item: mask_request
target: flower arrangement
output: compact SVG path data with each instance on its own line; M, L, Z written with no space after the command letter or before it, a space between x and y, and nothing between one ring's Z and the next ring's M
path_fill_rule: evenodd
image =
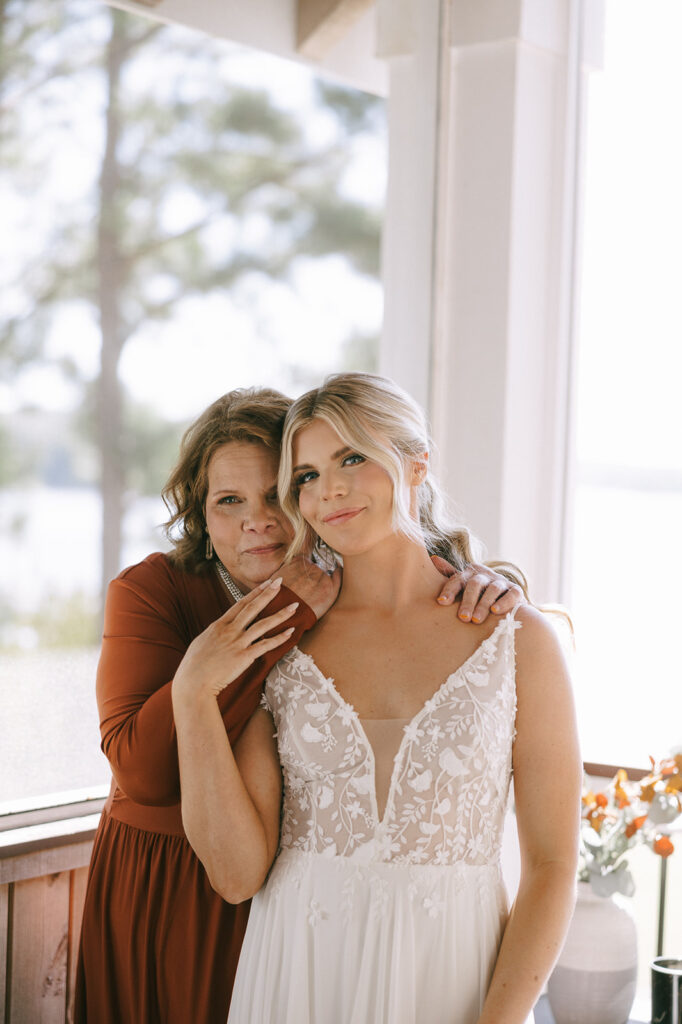
M682 811L682 753L656 763L651 757L651 772L638 783L630 781L625 770L621 768L604 792L585 791L582 798L581 847L579 881L589 882L595 894L607 897L617 892L630 896L634 891L634 882L625 857L628 850L639 844L646 844L660 857L667 858L675 849L665 829Z

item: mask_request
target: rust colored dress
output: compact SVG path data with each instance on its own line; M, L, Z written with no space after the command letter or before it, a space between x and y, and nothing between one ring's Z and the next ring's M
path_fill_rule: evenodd
M113 769L112 788L95 838L85 900L77 974L74 1024L225 1024L237 962L248 915L248 904L228 905L211 887L203 868L186 839L181 822L179 771L170 684L189 643L232 604L215 572L198 575L177 569L165 554L156 553L123 572L110 585L106 602L103 646L97 674L97 693L103 749ZM271 666L316 622L313 611L301 601L294 617L295 631L283 647L259 659L219 697L219 704L230 741L235 742L259 702L262 684ZM284 587L263 613L268 615L296 598Z

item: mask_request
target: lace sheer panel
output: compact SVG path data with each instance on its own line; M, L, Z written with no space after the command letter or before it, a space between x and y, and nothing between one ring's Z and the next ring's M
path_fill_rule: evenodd
M388 797L396 755L401 745L404 729L409 723L410 719L372 719L360 718L359 720L372 751L375 769L375 790L379 818L383 817Z
M332 681L322 674L311 657L295 648L285 655L266 678L265 701L275 720L284 781L284 798L281 847L369 861L446 865L462 862L481 865L498 861L511 772L511 758L516 710L514 632L519 626L511 612L465 663L449 677L404 728L395 758L383 817L378 812L373 749L354 709L341 698Z

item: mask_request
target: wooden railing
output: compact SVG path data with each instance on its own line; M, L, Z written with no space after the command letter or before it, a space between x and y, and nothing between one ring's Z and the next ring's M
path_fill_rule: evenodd
M94 835L106 794L106 788L58 795L40 802L28 801L0 806L0 1010L4 1010L3 1024L66 1024L72 1020L76 960L87 873ZM612 778L617 766L585 763L586 775L596 779ZM659 945L661 941L664 920L666 860L662 860L659 911ZM633 779L643 778L647 771L628 768L628 776Z
M43 800L37 808L36 801L8 804L0 807L0 1008L4 1024L63 1024L72 1020L76 961L85 888L93 838L106 794L100 790L57 795Z

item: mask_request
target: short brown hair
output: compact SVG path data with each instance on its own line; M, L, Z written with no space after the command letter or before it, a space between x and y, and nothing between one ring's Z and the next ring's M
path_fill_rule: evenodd
M245 442L262 445L279 455L283 423L291 400L277 391L266 388L244 388L231 391L213 402L186 431L182 438L178 460L162 491L162 497L171 517L164 525L166 534L174 545L173 560L183 568L198 572L205 566L205 507L208 485L208 465L214 452L228 442Z

